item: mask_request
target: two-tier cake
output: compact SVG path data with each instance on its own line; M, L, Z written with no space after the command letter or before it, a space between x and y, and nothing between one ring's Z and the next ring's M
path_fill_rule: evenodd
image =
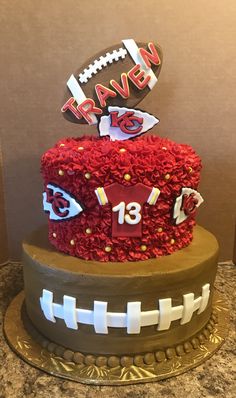
M86 136L62 139L42 156L41 169L44 182L43 203L44 210L48 216L48 226L35 231L23 244L24 255L25 303L22 310L23 325L37 343L56 360L61 360L72 366L78 366L77 371L97 369L86 374L86 382L112 380L111 374L121 381L125 370L129 367L131 376L126 376L126 381L145 381L145 373L152 368L155 375L161 377L158 366L163 370L175 357L175 365L190 353L199 350L210 339L217 321L216 313L212 310L213 288L217 268L218 245L214 236L200 226L195 226L196 211L203 201L198 189L201 167L201 159L189 145L178 144L168 139L145 133L159 122L158 118L134 107L156 84L162 62L162 53L159 45L138 43L133 40L124 40L120 45L109 48L91 60L67 81L68 93L62 108L63 115L72 122L98 125L99 136ZM192 366L198 362L188 358ZM83 125L78 131L83 132Z

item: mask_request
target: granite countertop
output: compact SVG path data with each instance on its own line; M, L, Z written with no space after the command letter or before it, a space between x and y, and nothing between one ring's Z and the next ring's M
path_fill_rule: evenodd
M90 386L65 380L48 375L30 366L16 356L8 346L1 332L0 337L0 398L25 397L31 398L36 397L59 398L64 397L91 398L95 396L99 398L121 398L125 397L132 398L166 397L173 398L188 398L191 393L191 398L214 397L235 398L236 394L236 330L235 326L236 304L236 267L232 264L226 263L219 266L216 283L218 290L223 293L230 310L230 329L228 338L219 351L211 358L196 368L178 376L158 382L124 386ZM1 311L0 320L2 324L4 312L11 300L23 287L22 268L21 264L9 264L0 268L0 301Z

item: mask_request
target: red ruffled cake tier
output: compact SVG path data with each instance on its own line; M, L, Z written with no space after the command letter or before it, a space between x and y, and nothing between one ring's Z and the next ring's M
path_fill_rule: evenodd
M198 186L201 167L201 159L190 146L176 143L165 138L150 135L146 135L132 140L111 142L108 137L100 138L92 136L84 136L80 138L66 138L59 141L53 148L48 150L42 157L41 170L46 190L47 184L55 184L71 194L84 206L84 210L77 216L71 219L59 221L49 220L49 240L58 250L87 260L110 261L138 261L170 254L188 245L192 239L192 229L195 224L194 215L190 216L181 224L175 225L173 217L173 206L183 187L189 187L196 190ZM128 187L141 183L148 187L156 187L160 189L160 194L155 205L144 204L142 210L142 237L112 237L111 231L112 223L112 207L110 203L100 206L94 190L100 187L105 187L115 182Z

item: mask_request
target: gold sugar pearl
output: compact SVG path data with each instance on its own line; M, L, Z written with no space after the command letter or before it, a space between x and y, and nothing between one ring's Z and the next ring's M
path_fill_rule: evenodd
M163 145L162 150L166 150L168 149L164 146Z
M91 178L91 174L88 172L87 171L84 175L86 179L90 179Z
M79 152L80 151L84 150L84 148L85 147L81 146L79 147L78 148Z
M111 246L106 246L105 248L105 252L109 253L109 251L110 253L112 249Z
M147 250L147 246L145 245L141 245L140 248L140 250L144 252L145 251Z
M130 181L131 179L131 175L130 174L126 174L125 173L124 178L126 181Z
M75 241L73 240L74 239L70 240L70 245L74 246L75 245Z
M121 148L120 147L119 152L122 153L126 152L126 149L125 148Z
M160 226L157 230L158 233L161 233L163 230L162 226L161 228Z
M171 239L170 241L170 245L171 243L172 245L175 243L175 239Z
M64 171L60 169L58 172L59 175L62 176L64 175Z
M51 235L55 238L57 237L57 234L55 232Z
M169 180L170 178L170 174L166 174L165 177L166 180Z
M189 173L192 173L193 170L192 167L189 167L188 170Z
M58 146L63 147L66 145L62 143Z
M85 232L87 233L85 234L91 234L92 232L91 228L87 228Z

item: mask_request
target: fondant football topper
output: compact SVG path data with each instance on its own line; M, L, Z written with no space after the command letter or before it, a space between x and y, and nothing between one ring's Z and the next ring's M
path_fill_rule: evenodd
M109 113L108 106L116 106L130 108L134 107L150 92L157 82L162 63L162 52L159 45L152 43L137 43L132 39L128 39L117 45L111 47L94 56L74 74L72 74L67 82L67 93L62 108L63 114L67 120L76 123L98 124L101 117ZM134 111L131 108L130 112Z

